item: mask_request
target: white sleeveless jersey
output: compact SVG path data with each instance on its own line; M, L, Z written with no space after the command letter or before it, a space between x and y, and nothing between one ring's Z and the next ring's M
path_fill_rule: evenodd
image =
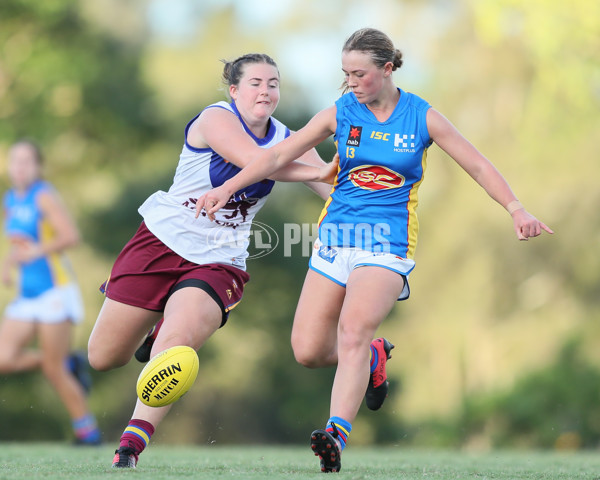
M233 195L225 206L215 214L215 220L210 222L204 211L196 220L195 215L195 207L197 199L212 188L219 186L241 170L210 148L195 148L187 143L187 134L190 127L200 114L188 123L185 129L185 140L172 185L167 192L159 191L150 196L141 206L139 210L149 230L168 247L184 259L197 264L219 263L231 265L244 270L252 221L256 214L264 204L275 182L269 180L264 180L244 188ZM242 119L234 103L219 102L205 108L223 108L230 111L238 117L241 127L261 148L269 148L289 136L290 132L286 126L274 118L270 118L267 135L263 138L258 138L251 132Z

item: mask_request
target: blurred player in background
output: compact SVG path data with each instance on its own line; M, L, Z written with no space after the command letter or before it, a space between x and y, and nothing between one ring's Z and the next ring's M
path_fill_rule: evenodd
M424 100L397 87L391 74L403 64L402 55L385 33L369 28L355 31L342 48L342 68L347 92L334 105L318 113L296 134L266 151L236 176L197 201L197 212L213 216L237 190L268 175L332 135L337 143L340 170L319 221L319 232L295 316L291 343L297 360L309 368L338 365L331 393L330 416L324 428L311 433L311 448L320 458L322 472L338 472L341 467L341 456L366 391L367 407L378 410L387 395L388 385L385 367L393 345L383 338L373 339L376 331L398 300L409 297L408 276L415 266L414 257L418 231L416 212L419 187L424 177L427 150L434 142L450 156L512 216L514 230L520 241L551 230L524 209L503 177L489 161L459 133L451 123ZM315 167L313 179L320 179L328 174Z
M253 218L266 201L275 181L304 181L312 170L309 165L325 166L314 149L309 149L299 160L306 163L294 162L267 179L262 179L236 192L213 223L207 218L195 218L196 198L235 175L261 150L276 144L291 134L290 130L272 116L279 102L279 71L274 61L265 54L247 54L225 64L222 76L232 102L219 102L208 106L186 125L183 146L172 185L168 192L159 191L150 196L139 209L143 221L137 232L120 253L104 286L105 300L89 340L89 359L92 366L101 371L125 365L135 353L137 360L145 361L170 347L183 345L198 349L227 321L229 312L241 301L245 283L250 279L246 271L247 248ZM149 407L138 399L131 419L122 436L113 461L114 468L135 468L139 456L171 406ZM325 199L329 195L330 184L308 185Z
M86 358L78 353L70 354L72 327L83 319L83 309L79 290L72 271L63 251L79 242L79 233L57 192L48 182L42 179L42 154L37 144L23 139L11 146L8 156L8 173L12 187L4 196L4 232L10 244L9 251L2 264L2 283L7 286L12 285L14 274L18 277L18 296L6 307L0 329L0 374L9 374L40 369L57 392L71 418L77 445L95 445L101 442L100 432L87 404L86 392L91 387ZM37 338L37 349L31 345Z

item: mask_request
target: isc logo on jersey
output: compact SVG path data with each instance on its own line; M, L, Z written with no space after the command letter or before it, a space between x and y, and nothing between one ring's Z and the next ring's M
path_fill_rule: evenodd
M383 190L401 187L405 182L405 178L398 173L386 167L373 165L361 165L363 166L356 167L349 172L349 178L356 187L368 190Z

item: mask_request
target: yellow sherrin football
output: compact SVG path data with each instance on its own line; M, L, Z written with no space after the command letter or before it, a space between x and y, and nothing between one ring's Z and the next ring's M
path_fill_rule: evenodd
M175 402L190 389L196 379L199 367L199 361L197 353L193 348L186 346L175 346L161 352L149 361L138 377L136 388L139 399L145 404L152 407L161 407Z

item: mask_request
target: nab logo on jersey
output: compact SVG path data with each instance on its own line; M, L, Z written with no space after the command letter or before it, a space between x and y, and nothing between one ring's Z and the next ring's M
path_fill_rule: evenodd
M365 165L352 169L349 173L349 178L356 187L368 190L383 190L401 187L405 183L405 178L397 172L382 166L370 165Z
M350 146L357 147L360 145L361 136L362 132L362 126L354 126L350 125L350 131L347 140L346 145Z

